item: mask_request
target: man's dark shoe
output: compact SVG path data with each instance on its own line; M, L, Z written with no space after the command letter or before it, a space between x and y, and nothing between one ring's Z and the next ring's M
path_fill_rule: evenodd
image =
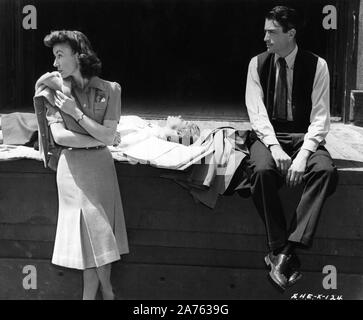
M288 262L289 258L287 255L283 254L279 254L275 256L271 251L265 258L265 262L268 267L270 267L269 277L273 280L273 282L277 284L282 290L286 289L288 285L288 280L285 274L287 272L288 268Z
M287 283L286 287L290 287L294 285L297 281L301 279L302 275L300 271L301 264L299 260L299 259L295 253L294 253L287 256L287 266L285 270L284 274L287 279ZM269 254L270 256L270 260L275 261L276 261L278 255L274 255L271 251ZM266 257L265 260L266 262Z
M294 285L297 281L301 279L302 275L300 271L301 264L296 254L292 254L288 256L288 267L286 276L288 277L288 287L290 287Z

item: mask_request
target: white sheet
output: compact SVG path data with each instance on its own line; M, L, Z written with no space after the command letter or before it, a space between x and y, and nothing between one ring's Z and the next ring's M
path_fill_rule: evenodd
M183 170L200 160L200 159L213 152L210 142L201 146L197 145L186 146L178 143L170 142L154 137L150 137L146 139L126 148L118 147L119 148L109 147L113 155L120 154L128 159L133 163L137 162L151 165L162 168Z
M211 140L200 146L200 140L192 145L187 146L173 142L166 141L156 137L157 126L151 124L137 116L121 116L117 130L121 135L121 144L116 147L110 146L109 149L113 157L116 161L126 161L133 164L137 163L148 164L161 168L182 170L199 161L204 157L212 152ZM39 152L30 147L7 145L0 144L0 161L20 159L24 158L29 159L42 160ZM210 130L202 134L206 135Z

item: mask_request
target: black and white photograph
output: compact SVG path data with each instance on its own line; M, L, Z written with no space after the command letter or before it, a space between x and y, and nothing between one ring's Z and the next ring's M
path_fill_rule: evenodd
M128 320L144 316L163 318L212 315L225 320L233 307L229 303L244 300L363 300L363 0L0 0L0 300L117 300L131 303ZM174 303L163 307L163 300Z

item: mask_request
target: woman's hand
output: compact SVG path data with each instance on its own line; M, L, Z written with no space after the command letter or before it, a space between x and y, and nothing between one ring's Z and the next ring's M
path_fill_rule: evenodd
M114 139L112 145L116 147L117 146L121 143L121 136L120 132L116 131L115 134Z
M71 98L67 96L63 93L61 91L57 90L56 92L55 99L55 105L64 112L70 115L74 118L78 117L77 116L77 109L78 111L77 105L73 97Z

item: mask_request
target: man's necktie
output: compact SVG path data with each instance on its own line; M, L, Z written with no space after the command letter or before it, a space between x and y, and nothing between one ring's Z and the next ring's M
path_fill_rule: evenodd
M273 112L273 119L286 121L287 119L287 96L288 92L287 83L287 78L286 61L284 58L280 58L276 61L279 63L279 71L276 88L275 95L275 100Z

